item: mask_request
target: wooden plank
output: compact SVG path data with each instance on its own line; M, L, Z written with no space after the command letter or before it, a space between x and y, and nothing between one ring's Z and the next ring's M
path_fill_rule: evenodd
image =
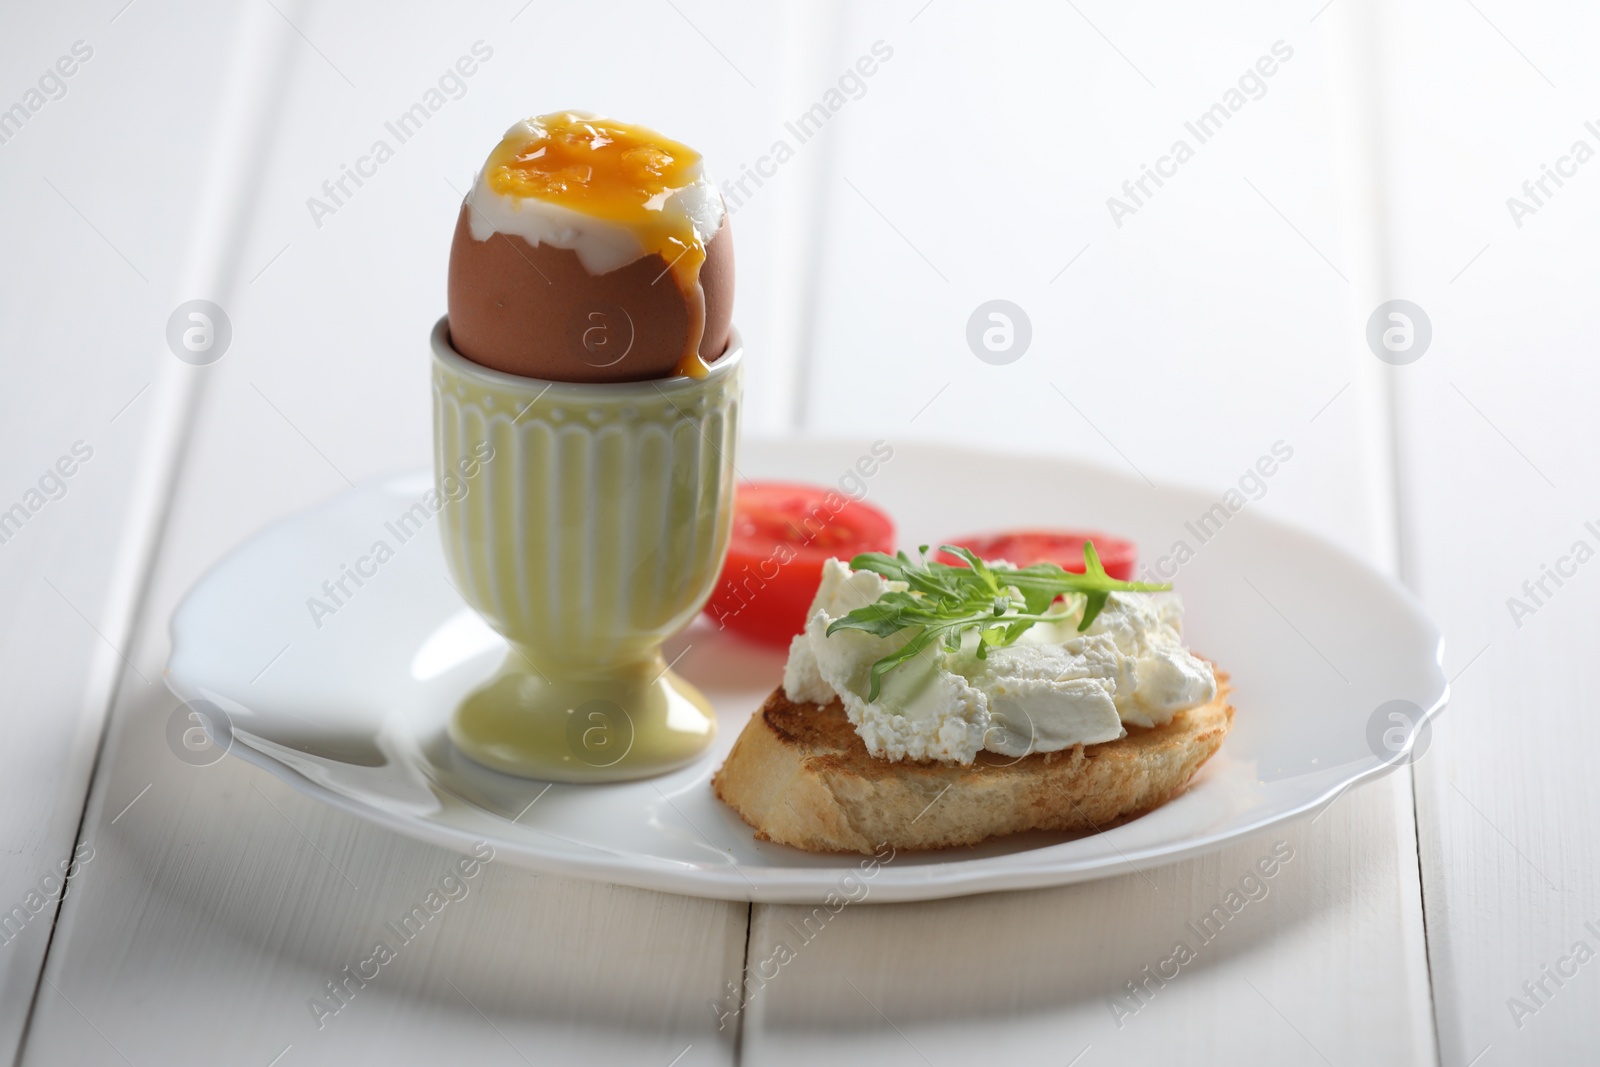
M97 12L40 9L10 14L0 47L0 68L7 70L5 108L19 101L32 112L18 129L13 112L0 130L0 224L6 235L8 271L0 295L0 336L8 385L0 401L0 604L0 677L7 742L0 750L0 1015L0 1058L11 1059L19 1046L54 924L64 871L72 862L90 774L147 569L160 511L150 459L175 394L166 382L178 368L163 339L166 322L179 296L191 214L203 175L190 161L211 118L211 102L185 86L219 77L225 56L186 44L224 34L232 18L223 10L119 12L113 8Z
M1363 219L1362 109L1348 99L1359 57L1361 4L1310 22L1267 5L1163 14L1159 27L1105 5L1003 11L935 4L920 11L863 10L846 33L856 47L884 38L896 52L869 94L843 116L829 193L832 210L807 411L814 428L1085 455L1158 481L1228 487L1275 440L1291 444L1295 459L1251 506L1312 528L1387 569L1395 562L1383 381L1350 316L1382 265L1379 235L1340 219ZM1321 1062L1417 1063L1433 1059L1434 1040L1409 788L1403 775L1343 799L1321 819L1282 832L1298 856L1238 941L1172 983L1121 1028L1111 1005L1275 839L1265 837L1209 858L1092 885L917 906L848 907L758 994L745 1022L745 1047L754 1062L961 1062ZM1017 361L995 366L977 357L964 336L969 314L996 296L1021 305L1033 323L1033 344ZM1188 127L1281 40L1294 54L1202 145ZM1182 138L1196 151L1161 187L1151 184L1117 226L1106 203ZM755 968L800 927L808 909L756 907L749 958Z
M1594 11L1480 6L1462 11L1443 3L1385 5L1387 37L1400 41L1428 32L1428 54L1391 62L1383 71L1392 98L1388 208L1399 250L1390 294L1418 303L1432 320L1433 344L1416 362L1396 369L1409 576L1452 642L1453 699L1416 771L1427 920L1443 1062L1488 1065L1592 1061L1600 987L1595 965L1574 958L1600 951L1600 860L1593 828L1600 813L1589 754L1600 741L1587 665L1599 634L1600 578L1587 563L1554 581L1545 566L1571 571L1577 541L1599 550L1600 482L1594 469L1593 399L1600 382L1585 350L1600 334L1589 286L1600 222L1592 165L1574 166L1575 142L1600 150L1593 128L1595 76L1580 47L1598 28Z
M840 887L840 897L863 902L830 909L758 905L752 927L745 1046L749 1062L762 1064L1028 1062L1116 1064L1315 1063L1420 1063L1433 1059L1426 983L1395 980L1373 970L1377 963L1419 980L1426 967L1415 913L1418 888L1406 778L1402 774L1348 797L1313 823L1294 825L1199 860L1060 889L989 895L924 904L872 906L870 878ZM1256 898L1220 929L1202 919L1232 889ZM1380 946L1368 930L1407 935ZM1275 875L1259 877L1263 859Z
M1390 540L1387 455L1365 444L1382 440L1386 417L1376 375L1356 355L1348 308L1377 256L1353 206L1364 174L1345 175L1341 152L1359 133L1337 107L1344 80L1342 40L1265 4L1164 16L1158 28L1128 16L1119 35L1090 8L1030 7L1008 12L934 3L915 19L862 13L847 35L857 54L879 39L897 49L864 96L837 117L827 259L822 266L808 409L812 431L912 435L1084 456L1148 477L1223 488L1279 438L1296 447L1295 469L1252 505L1312 527L1348 547L1387 559ZM1032 323L1032 344L1015 362L993 366L976 357L964 335L973 311L995 297L1019 304ZM1188 128L1264 57L1276 66L1260 99L1250 99L1202 144ZM1122 188L1168 156L1183 138L1194 155L1148 196ZM954 166L947 185L922 171ZM1110 217L1112 198L1135 211Z

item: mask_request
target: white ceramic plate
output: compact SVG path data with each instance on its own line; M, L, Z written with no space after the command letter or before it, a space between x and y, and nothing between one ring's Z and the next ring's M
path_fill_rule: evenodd
M816 855L763 841L710 794L709 779L753 711L781 678L783 657L720 632L703 619L668 644L666 654L717 706L720 736L703 761L655 780L609 785L553 785L510 778L471 763L453 751L443 728L454 702L498 666L505 646L463 603L446 577L434 522L402 544L388 525L431 488L431 475L419 474L363 486L266 529L209 571L173 616L168 683L182 700L209 699L228 713L219 743L307 794L391 829L458 850L487 839L501 858L538 870L700 896L774 902L819 902L861 858ZM1197 492L1151 487L1113 472L1058 460L1011 458L901 444L865 483L869 500L897 518L902 547L1021 524L1097 528L1133 538L1151 563L1184 539L1195 552L1174 579L1185 600L1188 642L1234 676L1235 729L1188 790L1154 812L1098 834L1074 838L1040 833L1013 836L972 848L897 855L872 880L870 901L903 901L1082 881L1192 856L1313 809L1399 763L1447 696L1440 635L1409 594L1319 538L1261 518L1247 507L1201 531L1191 525L1220 501ZM746 442L737 461L742 476L838 483L868 451L866 442ZM331 614L315 619L306 602L362 556L380 539L395 553Z

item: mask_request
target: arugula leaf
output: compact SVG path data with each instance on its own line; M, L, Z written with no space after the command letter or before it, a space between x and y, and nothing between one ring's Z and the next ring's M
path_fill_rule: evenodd
M938 631L932 628L925 628L899 650L875 662L871 669L870 693L869 701L876 700L881 690L881 678L893 668L916 657L931 643Z
M1108 577L1091 541L1084 544L1085 574L1070 573L1054 563L1038 563L1024 568L994 567L963 546L941 545L941 550L967 562L965 567L927 560L928 545L919 546L920 560L914 561L905 554L864 553L849 561L852 569L873 571L888 580L905 583L908 589L886 593L872 604L854 610L830 624L827 635L849 628L885 638L909 629L916 631L902 648L872 664L869 701L878 700L883 675L941 641L950 651L958 651L967 630L978 631L977 657L986 659L989 649L1012 646L1034 623L1061 618L1046 613L1060 595L1084 598L1078 631L1085 631L1104 608L1111 592L1171 590L1170 583L1127 582Z

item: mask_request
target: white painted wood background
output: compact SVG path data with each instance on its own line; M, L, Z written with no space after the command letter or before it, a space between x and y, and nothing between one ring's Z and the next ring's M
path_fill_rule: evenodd
M1510 1064L1594 1062L1600 1034L1600 962L1529 1000L1524 988L1600 926L1593 661L1600 575L1583 568L1518 628L1504 603L1600 518L1592 397L1600 169L1584 167L1517 228L1504 204L1600 117L1600 88L1585 51L1598 17L1577 7L1419 0L1128 8L1107 4L655 0L599 4L365 5L255 0L232 6L113 0L0 13L0 106L9 106L78 40L95 53L0 151L0 508L82 440L94 456L0 553L0 906L8 909L77 848L93 848L65 898L0 947L0 1054L25 1064L422 1062L445 1057L495 1063L1152 1063ZM453 858L317 805L234 760L193 768L173 758L163 732L175 702L159 681L171 608L206 567L263 524L362 479L427 462L426 330L443 308L445 258L458 195L499 131L523 113L580 105L653 123L704 149L716 174L735 177L877 40L894 50L864 90L737 212L740 323L750 348L749 432L885 435L1084 456L1162 480L1223 488L1280 438L1296 452L1259 506L1369 557L1417 591L1446 632L1455 696L1416 767L1346 796L1316 819L1199 860L1064 889L847 910L723 1032L704 1007L795 918L791 908L708 902L488 868L464 904L319 1031L304 1004ZM1296 852L1269 895L1137 1015L1118 1024L1106 1003L1281 837ZM494 56L339 212L315 225L304 204L480 39ZM1120 229L1104 204L1280 40L1294 51L1253 99ZM1363 344L1366 315L1391 296L1418 301L1433 317L1434 347L1414 366L1387 368ZM192 296L218 300L234 322L232 349L206 369L179 364L162 341L167 314ZM1026 308L1035 334L1028 356L1005 368L979 363L962 340L970 310L996 296Z

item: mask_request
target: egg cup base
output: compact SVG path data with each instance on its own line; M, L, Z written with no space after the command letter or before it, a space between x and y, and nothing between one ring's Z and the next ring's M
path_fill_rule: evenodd
M497 674L463 699L450 718L447 733L458 750L477 763L513 776L557 782L594 783L628 781L660 775L691 764L711 746L717 730L712 705L695 687L668 669L660 657L589 678L554 677L540 671L521 654L513 649Z

